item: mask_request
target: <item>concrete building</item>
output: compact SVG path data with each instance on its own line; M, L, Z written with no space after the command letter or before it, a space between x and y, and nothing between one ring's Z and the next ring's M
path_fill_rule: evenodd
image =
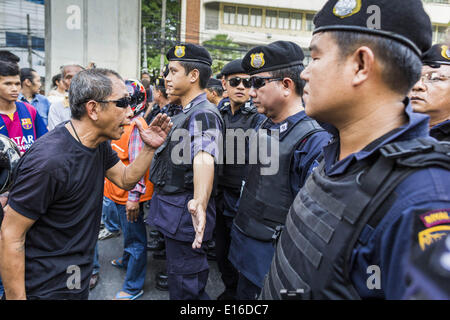
M41 76L45 76L45 39L45 17L44 0L0 0L0 50L8 50L20 57L20 67L30 67L28 61L30 49L29 51L27 28L27 13L30 18L30 24L31 56L32 66Z
M227 34L235 42L246 48L279 40L287 40L295 42L305 49L309 47L311 32L314 27L312 22L315 14L324 4L327 0L258 0L254 1L242 0L181 0L181 41L201 43L214 37L218 34ZM433 42L444 41L446 30L449 25L450 9L450 0L424 0L425 8L432 21L434 30L433 37Z

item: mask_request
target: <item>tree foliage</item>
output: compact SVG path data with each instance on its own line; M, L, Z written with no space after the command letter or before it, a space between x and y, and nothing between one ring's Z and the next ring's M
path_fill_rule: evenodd
M147 60L149 72L155 76L159 75L161 49L164 48L164 53L179 40L180 22L180 17L181 7L180 0L166 0L166 17L165 38L164 42L161 38L162 3L162 0L142 0L142 26L146 28L145 43L147 46Z
M213 73L219 73L225 64L233 60L240 58L242 55L239 44L233 42L231 38L226 34L218 34L213 38L209 40L203 42L203 46L208 49L213 59L213 66L212 64Z

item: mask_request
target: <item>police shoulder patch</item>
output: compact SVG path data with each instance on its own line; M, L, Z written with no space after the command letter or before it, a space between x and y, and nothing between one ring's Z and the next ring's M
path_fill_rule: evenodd
M423 252L430 246L434 243L439 241L443 239L450 234L450 209L440 209L436 210L432 210L420 215L418 220L416 217L416 221L414 229L415 236L418 242L420 248Z
M361 1L363 0L339 0L336 4L333 9L333 14L341 18L346 18L353 15L357 13L361 10Z

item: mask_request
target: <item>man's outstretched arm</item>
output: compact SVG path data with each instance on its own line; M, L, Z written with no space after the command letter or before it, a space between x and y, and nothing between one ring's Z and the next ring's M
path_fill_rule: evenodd
M25 280L25 240L26 234L35 221L24 216L15 211L11 207L7 206L5 209L5 213L0 232L0 273L5 290L6 299L11 300L22 300L26 299Z

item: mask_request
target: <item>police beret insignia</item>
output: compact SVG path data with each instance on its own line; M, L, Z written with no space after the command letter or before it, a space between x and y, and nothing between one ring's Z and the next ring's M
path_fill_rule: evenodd
M251 66L257 69L258 69L264 66L265 62L264 57L264 53L260 52L262 53L259 53L251 54Z
M361 9L361 0L339 0L334 7L333 10L334 15L335 15L341 18L345 18L355 14L359 12Z
M444 58L448 60L450 60L450 48L447 46L442 46L442 53L441 53Z
M241 66L245 73L252 75L259 73L282 69L303 64L304 54L300 46L290 41L277 41L267 45L259 46L253 48L248 51L242 60Z
M436 44L431 47L431 49L424 53L422 57L422 61L424 65L426 65L430 66L434 68L438 68L442 65L450 65L450 47L441 43L440 44Z
M171 47L167 53L166 58L170 61L182 61L189 62L202 63L211 66L212 64L212 59L208 51L203 47L195 44L185 43L187 44L182 44Z
M181 57L185 56L185 46L176 46L174 51L174 55L179 58L183 58Z

